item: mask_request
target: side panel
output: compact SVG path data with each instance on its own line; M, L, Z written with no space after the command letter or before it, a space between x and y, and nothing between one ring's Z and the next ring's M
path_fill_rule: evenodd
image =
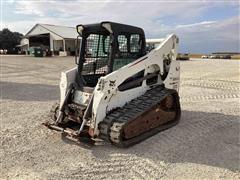
M168 75L166 78L163 83L164 83L166 88L173 89L177 91L179 91L180 81L180 62L178 61L172 61Z
M124 105L128 102L144 94L149 88L147 85L143 85L143 86L131 89L121 92L122 91L117 91L117 93L112 95L108 100L107 112L118 107L122 107Z
M141 87L139 87L127 90L122 92L117 90L116 93L112 94L108 99L108 104L106 108L107 112L117 107L121 107L131 100L136 98L142 95L148 90L151 88L147 85L146 86L146 81L143 81L143 83ZM166 88L171 89L175 89L173 90L179 91L180 79L180 65L178 61L172 61L171 66L167 77L163 82L159 82L156 84L159 84L164 83Z
M75 79L77 71L77 67L72 69L71 69L65 72L63 72L61 73L60 86L59 84L60 90L60 106L61 106L65 98L65 95L68 87L71 83L75 82Z

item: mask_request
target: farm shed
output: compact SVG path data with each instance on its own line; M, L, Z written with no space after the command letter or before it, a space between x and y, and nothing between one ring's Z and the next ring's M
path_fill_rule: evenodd
M29 50L30 50L36 47L40 47L45 51L46 55L58 55L62 56L73 55L75 52L75 47L76 39L78 35L76 29L73 27L60 26L56 25L44 24L36 24L25 36L24 38L27 38L29 41Z

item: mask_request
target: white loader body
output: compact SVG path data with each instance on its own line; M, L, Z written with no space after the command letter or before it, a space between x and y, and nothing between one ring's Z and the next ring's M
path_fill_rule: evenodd
M97 84L92 94L84 92L80 92L76 91L74 97L78 104L81 103L85 104L92 105L91 112L91 117L90 121L86 121L87 123L94 131L93 133L97 136L99 134L98 125L106 116L108 112L118 107L121 107L130 101L144 94L150 87L144 79L141 86L127 90L121 91L118 88L125 80L139 72L144 70L144 76L150 73L159 72L159 76L160 76L167 72L167 75L165 79L158 78L157 85L164 84L166 88L173 89L177 91L179 90L180 76L180 65L178 61L176 61L178 45L178 37L175 35L169 35L162 41L160 45L144 56L125 66L105 76L100 77ZM60 102L60 106L64 101L66 92L69 85L74 82L77 74L77 67L72 69L65 72L62 72L60 84L60 91L61 95ZM170 59L170 64L163 63L165 59ZM85 114L90 112L86 111ZM90 103L92 100L92 104Z

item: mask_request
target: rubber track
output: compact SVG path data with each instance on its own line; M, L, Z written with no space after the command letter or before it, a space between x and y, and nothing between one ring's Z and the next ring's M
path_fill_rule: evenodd
M119 147L127 147L135 144L161 131L169 128L177 124L180 118L180 114L181 112L180 107L178 93L174 90L167 89L161 86L157 86L146 92L144 95L143 95L131 101L124 106L115 110L105 117L105 118L99 125L100 134L100 138L101 138ZM175 94L176 103L177 109L177 115L175 119L165 124L155 128L140 135L136 137L126 140L122 140L121 133L124 125L139 116L144 112L148 111L152 107L160 102L166 97L171 94Z

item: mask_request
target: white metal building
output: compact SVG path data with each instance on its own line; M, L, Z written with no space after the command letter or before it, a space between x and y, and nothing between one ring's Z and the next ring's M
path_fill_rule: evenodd
M25 36L25 38L27 38L29 42L29 47L30 49L34 47L40 47L51 55L61 55L63 56L73 54L75 51L75 47L76 39L78 35L76 29L77 28L71 27L61 26L46 24L36 24Z

